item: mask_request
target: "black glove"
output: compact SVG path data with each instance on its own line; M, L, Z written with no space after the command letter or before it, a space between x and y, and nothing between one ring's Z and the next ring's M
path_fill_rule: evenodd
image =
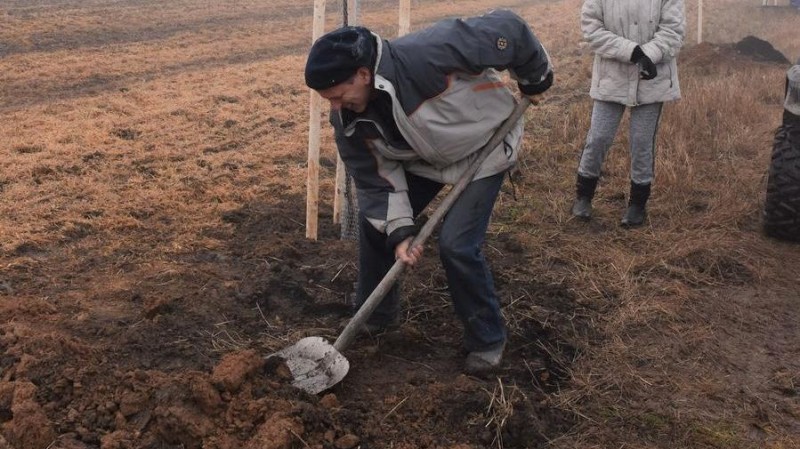
M640 80L653 80L657 75L657 70L656 66L653 62L642 50L640 46L636 46L632 53L630 60L638 66Z
M543 81L537 84L530 84L526 85L518 84L519 90L525 95L537 95L542 93L549 89L552 86L554 78L553 72L549 72Z

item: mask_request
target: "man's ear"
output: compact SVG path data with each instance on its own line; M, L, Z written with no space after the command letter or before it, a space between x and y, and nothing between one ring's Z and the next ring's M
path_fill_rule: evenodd
M366 85L370 84L372 80L372 74L370 70L366 67L359 67L357 70L356 75L360 82Z

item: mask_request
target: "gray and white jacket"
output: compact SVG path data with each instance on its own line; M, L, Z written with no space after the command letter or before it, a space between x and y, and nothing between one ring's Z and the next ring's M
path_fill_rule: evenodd
M512 112L516 102L513 94L503 83L498 71L508 70L523 92L530 94L544 92L552 82L552 66L548 55L525 21L511 11L497 10L476 18L444 20L426 29L389 41L376 37L378 53L374 73L374 86L377 95L388 95L391 101L391 114L401 136L393 136L391 124L385 123L386 116L373 112L369 106L361 115L344 110L332 111L331 119L339 152L356 185L360 210L379 231L391 234L394 230L414 225L405 172L448 184L455 183L493 133ZM503 142L489 155L474 179L480 179L506 171L515 164L522 137L523 123L521 119Z
M595 54L590 95L594 99L632 106L677 100L681 96L678 78L677 57L684 40L686 23L683 0L585 0L581 13L581 26L584 37ZM644 52L657 66L657 77L651 80L640 80L637 66L630 61L633 51L638 44Z

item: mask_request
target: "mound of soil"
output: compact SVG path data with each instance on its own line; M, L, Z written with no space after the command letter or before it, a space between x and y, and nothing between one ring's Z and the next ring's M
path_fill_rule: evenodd
M706 42L685 47L680 54L680 64L683 71L690 71L699 75L710 75L716 73L728 73L740 69L744 65L755 65L764 64L785 66L790 63L783 54L777 50L768 42L752 36L749 36L736 43L732 44L717 44Z
M770 62L781 64L789 64L789 60L769 42L753 36L747 36L733 46L737 52L742 55L757 61Z

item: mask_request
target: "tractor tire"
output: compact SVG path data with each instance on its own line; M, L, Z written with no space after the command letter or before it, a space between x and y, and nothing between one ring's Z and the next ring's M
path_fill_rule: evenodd
M763 218L763 229L766 235L779 239L796 242L800 242L800 126L793 124L784 125L779 128L776 133L768 176L766 197Z

